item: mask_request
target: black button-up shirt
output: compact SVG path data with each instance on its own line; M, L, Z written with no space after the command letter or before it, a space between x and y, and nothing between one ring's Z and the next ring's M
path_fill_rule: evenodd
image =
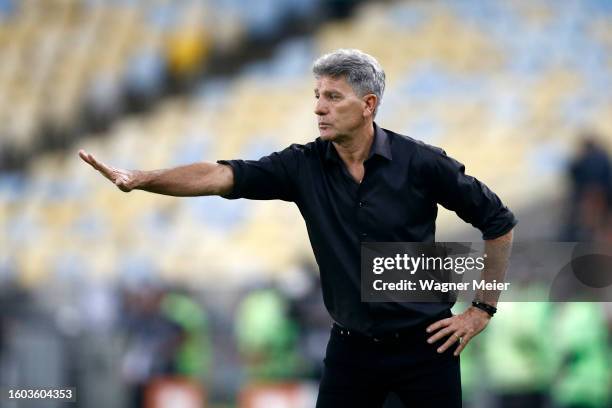
M360 243L365 241L384 242L434 242L437 204L454 211L464 220L482 231L483 239L493 239L510 231L517 222L514 216L493 192L478 180L465 174L463 165L445 154L443 150L374 125L375 136L368 159L364 162L365 173L361 184L351 176L332 143L319 139L304 145L294 144L283 150L257 160L222 160L218 163L230 165L234 173L234 189L226 198L232 199L241 198L264 200L277 199L293 202L297 205L305 221L310 240L320 271L324 302L333 319L345 327L373 335L415 325L450 308L452 304L418 303L361 303L360 288Z

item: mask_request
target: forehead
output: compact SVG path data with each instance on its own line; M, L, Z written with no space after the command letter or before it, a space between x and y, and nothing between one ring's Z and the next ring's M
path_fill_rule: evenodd
M327 76L321 76L315 79L315 91L321 92L332 91L337 91L345 93L353 92L352 87L348 83L344 75L335 77Z

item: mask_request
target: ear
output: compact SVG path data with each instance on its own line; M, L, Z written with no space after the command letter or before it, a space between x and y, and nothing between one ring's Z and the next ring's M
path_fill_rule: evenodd
M373 116L377 105L378 99L376 95L372 94L367 94L362 98L365 105L364 106L364 117L371 116Z

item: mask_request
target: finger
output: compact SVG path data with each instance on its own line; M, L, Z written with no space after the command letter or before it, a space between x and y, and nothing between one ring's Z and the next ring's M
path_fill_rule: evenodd
M87 154L88 160L97 170L101 170L101 168L105 167L102 162L98 161L92 154Z
M83 150L79 150L79 155L83 161L84 160L87 163L91 165L94 169L99 170L98 167L98 163L94 156L93 155L88 153Z
M450 347L455 343L459 342L460 336L454 334L450 336L449 337L444 344L437 349L438 354L439 353L443 353Z
M428 339L428 343L433 343L451 334L456 331L456 329L452 327L449 326L439 331L432 336Z
M93 155L89 154L88 153L88 158L91 165L97 170L110 180L113 181L116 177L116 171L102 162L97 160Z
M465 334L461 339L458 346L455 350L453 354L458 357L460 354L464 349L473 337L473 335L469 335Z
M81 159L90 165L95 168L89 157L90 156L85 150L81 149L78 154Z
M430 333L443 327L445 327L451 324L453 318L451 317L452 318L448 318L440 320L434 323L427 327L426 332Z

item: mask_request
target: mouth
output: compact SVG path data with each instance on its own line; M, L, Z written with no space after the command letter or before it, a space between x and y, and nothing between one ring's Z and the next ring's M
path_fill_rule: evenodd
M319 129L321 129L331 127L331 124L326 123L322 123L322 122L318 124Z

